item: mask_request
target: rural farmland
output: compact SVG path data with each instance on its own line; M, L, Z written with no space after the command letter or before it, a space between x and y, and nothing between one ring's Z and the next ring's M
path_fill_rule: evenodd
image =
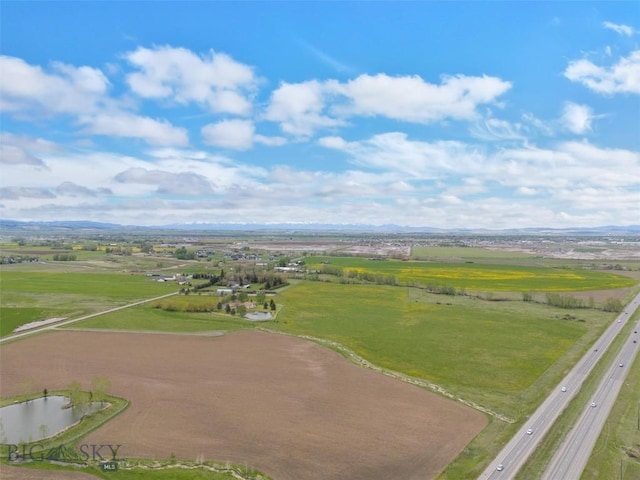
M459 250L430 248L431 261L345 256L297 256L274 242L274 248L246 249L239 256L218 240L216 257L182 262L179 267L165 257L140 253L118 258L121 272L115 272L105 251L72 264L46 261L2 266L2 308L10 312L15 324L54 315L68 318L173 291L178 295L82 320L1 346L3 399L47 389L61 390L78 381L87 390L96 376L109 378L111 393L130 402L128 409L83 438L84 443L119 442L128 448L127 456L145 462L174 458L176 462L210 461L248 466L271 478L388 478L393 471L405 478L467 478L475 475L514 428L518 426L616 315L602 309L621 302L637 290L637 263L620 258L625 270L617 272L574 261L548 266L549 259L522 264L522 255L507 252L492 257L490 250ZM273 299L274 316L266 322L252 322L222 306L236 296L259 312ZM167 262L172 278L185 279L182 287L177 280L158 282L155 267ZM253 276L259 283L220 294L220 285L246 284ZM453 254L472 253L474 260L450 262ZM262 294L260 279L280 286ZM572 299L569 309L548 302L559 299ZM284 262L295 266L268 273ZM20 247L6 245L3 251L20 252Z

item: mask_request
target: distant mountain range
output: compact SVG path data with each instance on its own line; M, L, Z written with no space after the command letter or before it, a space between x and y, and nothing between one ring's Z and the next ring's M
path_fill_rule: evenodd
M207 223L173 224L158 226L139 226L87 221L38 221L28 222L5 219L0 219L0 232L5 234L18 233L50 232L54 233L91 231L98 232L134 231L147 232L196 232L203 233L207 231L218 232L223 231L258 232L313 232L390 233L464 234L505 235L547 235L551 236L564 235L640 235L640 225L616 226L612 225L595 227L550 228L543 227L512 229L445 229L430 227L416 227L392 225L319 224L315 223L305 224L217 224Z

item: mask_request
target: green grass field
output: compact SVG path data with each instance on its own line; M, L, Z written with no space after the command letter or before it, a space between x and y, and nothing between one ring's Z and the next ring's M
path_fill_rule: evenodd
M404 285L445 285L469 291L492 292L511 301L488 301L469 296L432 295L420 288L323 282L293 281L275 297L279 312L277 320L258 324L223 313L194 313L165 311L147 304L77 322L68 328L86 328L172 332L209 332L264 327L298 335L307 335L336 341L376 365L439 384L453 394L514 419L515 425L494 420L447 470L443 478L472 478L497 446L507 441L510 433L524 420L615 316L595 309L564 310L536 303L522 301L522 292L569 292L631 287L637 283L633 279L603 272L573 268L548 268L510 264L480 263L485 253L482 249L451 248L451 257L480 259L474 263L456 262L377 261L353 257L306 257L307 268L322 270L324 260L332 267L394 276ZM0 334L5 335L17 325L54 316L72 317L176 291L176 283L157 283L140 273L106 272L88 261L72 265L25 265L3 269L0 276L1 306ZM171 298L175 304L213 302L217 297L191 295ZM135 257L116 259L120 271L156 260ZM195 263L184 266L191 271L209 271L212 264L203 262L201 267ZM498 260L520 262L521 257L505 255ZM640 380L636 379L634 385L637 391Z
M246 328L255 328L255 323L224 313L200 313L170 312L147 305L141 305L106 314L69 325L67 328L87 328L147 331L172 332L195 332L228 331Z
M65 272L55 271L25 271L2 269L0 275L1 308L0 313L0 335L5 336L12 332L17 326L35 321L56 317L76 317L136 301L176 291L178 287L174 282L156 283L142 274Z
M346 275L349 270L395 276L399 283L407 285L444 285L476 291L515 292L534 291L545 292L599 290L634 286L636 281L628 277L591 270L562 268L545 268L528 266L467 263L450 263L386 260L382 261L351 257L308 257L305 261L308 268L322 271L325 266L322 262L329 262L328 267L341 268Z
M536 256L526 253L505 251L499 250L492 250L476 247L472 247L414 246L411 250L411 258L418 260L455 259L474 260L485 260L483 261L502 259L513 260L532 259Z
M279 301L286 306L278 317L277 328L282 331L331 339L340 343L377 365L434 382L469 399L516 417L525 404L514 404L514 397L532 387L540 376L567 353L582 338L601 329L612 316L595 310L574 311L575 320L562 320L568 311L541 305L522 302L488 302L468 297L432 295L411 288L367 285L342 285L330 283L308 282L291 287L282 294Z

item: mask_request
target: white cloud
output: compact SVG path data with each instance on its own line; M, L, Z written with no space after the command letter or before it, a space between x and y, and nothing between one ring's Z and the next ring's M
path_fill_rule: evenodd
M322 146L327 148L331 148L341 150L346 149L348 145L346 141L340 137L336 136L329 136L318 139L318 144Z
M0 59L0 71L2 71L2 82L0 82L0 109L11 112L22 117L31 116L35 114L49 116L61 114L74 114L94 112L104 102L109 82L102 72L98 69L86 66L76 67L57 62L51 65L51 71L47 72L39 66L30 65L22 59L3 55Z
M529 196L538 194L536 189L524 186L520 186L517 190L518 193L522 195L526 195Z
M347 97L348 104L335 109L348 115L381 116L408 122L427 123L448 118L469 120L476 117L476 107L481 104L495 103L498 97L511 88L511 83L495 77L484 76L480 77L459 76L444 76L440 85L425 82L420 76L404 76L394 77L384 74L362 75L344 84L333 84L328 87Z
M46 167L43 161L39 158L29 153L23 149L17 146L0 143L0 163L5 164L19 164L32 165L38 167Z
M391 132L372 136L369 140L358 142L347 142L339 137L325 137L319 140L320 145L345 152L350 156L353 163L359 166L381 170L399 172L412 178L419 179L437 178L455 171L461 171L472 172L477 170L483 158L483 154L474 147L455 141L438 141L434 142L412 141L403 132Z
M0 197L4 200L18 200L23 198L46 199L52 199L56 196L48 189L44 188L11 186L9 187L4 187L0 188Z
M600 147L587 142L561 142L551 148L524 147L498 150L492 153L473 145L457 142L426 142L409 140L404 134L397 132L373 136L361 142L348 142L338 137L324 137L317 142L323 146L343 151L354 165L377 170L387 177L407 183L412 189L406 192L398 191L394 194L396 203L408 209L418 218L428 218L436 225L477 225L487 219L484 226L499 228L529 225L565 226L569 221L558 216L559 211L585 220L584 225L598 225L597 219L616 212L619 218L608 221L615 224L633 223L633 211L637 217L637 192L640 187L640 177L628 173L640 171L640 155L633 151ZM588 204L591 211L608 212L590 217L582 196L592 191ZM403 211L395 211L394 223L402 223ZM385 194L371 197L376 201L383 201ZM616 199L616 204L611 206L609 195ZM382 217L385 209L381 206L377 211ZM571 198L571 191L580 192ZM537 212L535 218L530 217L533 211Z
M294 84L284 83L273 93L264 118L279 123L283 132L295 136L309 137L320 129L346 125L346 118L357 116L381 116L405 122L426 123L448 119L470 120L476 118L478 105L497 102L497 98L511 88L511 83L495 77L444 76L440 85L430 84L418 76L393 77L385 74L363 75L344 83L333 80L322 82L315 80Z
M115 180L122 183L133 183L156 186L158 194L195 196L204 195L208 195L214 193L212 186L208 179L204 176L190 172L182 172L176 173L159 170L149 170L142 168L131 168L116 175Z
M545 122L534 115L530 113L522 113L522 120L533 127L537 130L542 134L547 136L551 136L555 133L552 127L548 122Z
M204 55L198 55L187 49L164 46L151 49L141 47L124 55L128 62L141 71L127 75L127 81L132 91L143 98L158 99L166 99L184 105L194 102L207 107L210 111L242 115L250 114L252 107L250 97L257 85L258 81L251 67L236 61L228 55L211 51Z
M488 118L471 126L470 131L472 135L480 139L493 141L516 140L524 141L528 132L526 126L518 122L511 122L495 118Z
M281 146L287 143L286 138L278 136L267 136L256 134L254 137L254 142L262 144L268 146Z
M205 144L213 146L238 150L245 150L250 149L253 145L255 128L253 122L246 120L241 120L236 119L232 120L227 120L214 124L208 124L201 129L202 136Z
M315 80L295 84L283 83L272 93L270 103L265 114L265 119L279 123L283 132L290 135L301 137L309 137L318 129L345 125L343 120L329 117L324 112L328 95L326 85Z
M187 145L189 141L186 129L174 126L166 121L161 121L146 117L124 112L104 113L91 116L81 117L80 122L85 125L84 133L130 138L139 138L153 145L174 145L178 146Z
M611 22L605 21L603 23L603 27L612 30L621 35L632 36L634 32L633 28L627 25L621 24L616 24Z
M55 143L42 138L36 138L24 135L16 135L9 132L0 132L0 144L5 145L12 145L20 148L26 151L39 153L48 152L54 152L61 151L63 148Z
M55 190L56 194L61 196L80 197L95 197L99 195L108 195L112 193L110 189L106 188L102 188L92 189L82 186L70 181L65 181L58 186Z
M622 58L615 64L609 67L604 67L598 66L586 59L571 61L566 69L564 73L565 77L574 82L578 82L597 93L606 94L627 93L640 94L640 50L635 50L627 57Z
M133 138L140 138L153 145L183 145L188 143L188 137L185 129L174 127L168 122L137 115L123 110L124 104L109 97L107 91L111 84L100 70L87 66L75 67L58 62L52 63L50 73L38 66L30 65L21 59L13 57L0 56L0 69L3 73L3 80L0 84L0 108L22 119L46 117L68 114L85 128L84 133Z
M563 113L561 119L564 128L575 134L582 134L591 131L591 123L594 117L591 109L589 106L576 104L571 102L566 102L564 106Z
M545 188L552 192L558 189L582 188L586 186L597 188L612 188L631 189L639 187L640 179L628 172L640 171L640 155L636 152L620 149L602 148L586 142L562 142L553 149L542 149L534 147L504 150L495 155L485 169L486 175L502 185L516 187ZM600 197L599 202L606 202L606 197Z
M231 120L224 120L218 123L205 125L201 130L202 137L205 144L218 147L236 150L248 150L256 143L268 146L280 146L287 143L286 138L278 136L267 136L255 133L255 127L253 122L248 120L233 119Z
M148 150L147 154L154 158L165 159L185 158L199 160L205 160L207 157L207 153L203 151L181 149L169 147L161 148Z

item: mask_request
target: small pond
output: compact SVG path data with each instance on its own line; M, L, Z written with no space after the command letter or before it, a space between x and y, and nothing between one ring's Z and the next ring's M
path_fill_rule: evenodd
M53 436L76 423L84 416L98 411L109 405L102 402L94 402L71 408L63 408L69 404L69 397L56 395L35 399L20 403L5 406L0 408L0 443L16 444L35 441L48 437Z
M253 312L245 314L245 318L248 318L249 320L256 321L266 321L272 319L272 316L270 312Z

